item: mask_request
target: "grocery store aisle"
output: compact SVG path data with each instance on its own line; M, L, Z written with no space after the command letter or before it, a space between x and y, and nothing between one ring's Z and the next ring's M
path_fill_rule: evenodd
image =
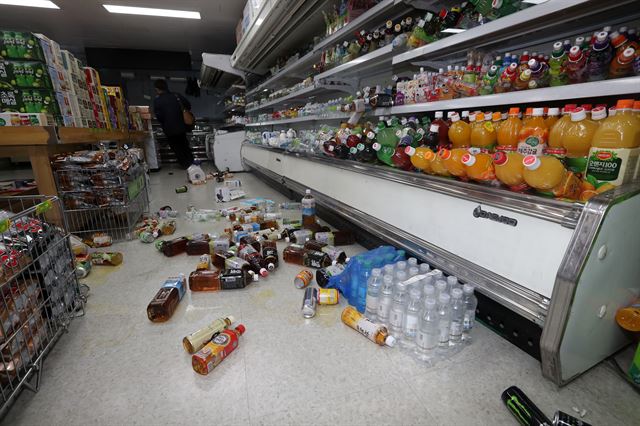
M198 258L183 255L167 259L152 246L133 241L114 246L125 254L125 263L108 274L96 267L86 281L92 288L84 317L76 319L45 361L40 393L24 392L2 423L9 425L162 424L258 424L433 425L472 424L517 425L500 400L500 392L512 384L520 387L551 417L556 408L572 414L572 407L588 409L585 420L592 424L623 425L640 424L640 398L606 366L601 365L560 390L541 376L539 363L483 326L477 327L476 342L449 360L427 370L397 349L378 347L339 321L343 306L321 306L316 317L305 321L300 313L302 291L293 287L293 278L300 267L284 264L270 277L243 290L216 293L186 294L171 320L163 324L149 323L144 309L166 277L194 270ZM192 371L189 357L180 346L182 337L214 319L231 313L247 327L238 349L207 377ZM174 188L185 183L184 173L176 170L172 176L165 170L151 176L152 211L169 204L183 213L188 204L212 209L214 184L190 188L188 193L175 195ZM283 200L282 196L250 174L238 174L248 195ZM178 219L177 235L195 232L220 232L226 223L193 223ZM362 250L360 246L346 247L350 256Z

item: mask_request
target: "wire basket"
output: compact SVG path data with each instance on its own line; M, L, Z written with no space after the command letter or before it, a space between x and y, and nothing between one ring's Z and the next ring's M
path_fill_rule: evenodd
M62 224L63 210L58 197L24 196L20 197L0 197L0 259L0 419L23 388L38 391L43 359L62 333L66 331L72 318L84 312L84 301L80 294L68 232L54 223Z
M148 210L149 201L144 168L138 164L125 171L115 167L104 166L93 168L86 168L78 166L68 166L56 171L57 186L64 203L64 213L69 232L73 233L81 238L89 238L94 232L103 232L108 234L112 237L113 241L128 240L132 238L135 225Z

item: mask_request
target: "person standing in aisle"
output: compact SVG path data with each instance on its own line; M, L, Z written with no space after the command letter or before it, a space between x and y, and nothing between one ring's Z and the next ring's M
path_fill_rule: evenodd
M187 138L188 126L185 122L185 115L190 114L191 105L185 97L177 93L170 92L166 80L162 79L155 81L154 85L156 93L153 109L156 117L160 123L164 132L167 137L169 144L176 156L179 164L186 170L192 164L194 160Z

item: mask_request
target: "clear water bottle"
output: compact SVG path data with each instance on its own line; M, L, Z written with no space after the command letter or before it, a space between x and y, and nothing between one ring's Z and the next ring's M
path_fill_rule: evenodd
M377 318L378 323L385 325L388 325L389 316L389 312L391 307L393 295L393 278L386 274L383 278L383 283L380 291L378 303Z
M472 339L471 333L475 325L475 315L478 301L474 293L474 287L468 283L463 286L463 299L465 306L465 311L463 321L463 341L466 343L471 343Z
M458 288L454 288L451 292L451 319L449 340L451 345L458 345L462 342L463 324L465 313L465 304L463 300L463 291Z
M437 301L436 289L434 285L430 283L426 283L428 284L425 284L422 291L423 291L423 300L425 301L430 298L432 298Z
M431 272L431 273L434 277L435 281L441 280L444 279L444 275L442 271L438 269L433 269Z
M448 276L447 279L448 289L449 293L451 293L453 289L457 288L462 289L457 277L455 276Z
M419 268L420 274L426 274L430 272L430 265L427 263L423 263L419 265Z
M435 284L436 290L436 297L438 301L441 294L448 294L448 285L446 281L444 280L437 280Z
M422 292L420 288L414 287L409 292L409 300L404 317L403 332L403 337L400 343L402 348L409 350L412 350L415 346L415 341L417 332L419 325L420 315L423 305L421 301Z
M392 336L398 339L402 338L404 319L404 315L407 303L407 285L402 282L395 282L394 288L393 299L389 315L389 330ZM402 272L397 273L401 274Z
M416 337L416 348L414 351L414 355L417 360L426 363L431 364L434 357L436 348L438 347L439 335L439 320L436 299L432 298L427 298L425 302L425 306Z
M450 303L451 297L448 293L443 293L438 296L438 316L439 338L438 344L439 348L444 350L448 349L449 345L450 326L451 314Z
M393 264L388 264L383 267L383 275L389 275L393 277L394 275L395 269L395 265Z
M416 258L412 257L408 259L407 258L407 263L409 268L413 267L417 267L418 265L418 261Z
M376 322L377 318L377 312L379 299L380 289L382 285L382 270L377 268L373 268L367 284L367 291L365 309L365 316L371 320L372 322Z
M413 266L409 268L408 273L408 277L410 278L419 275L419 268L415 266Z
M407 269L407 262L405 261L397 261L395 265L395 271L396 273L400 271L406 271Z

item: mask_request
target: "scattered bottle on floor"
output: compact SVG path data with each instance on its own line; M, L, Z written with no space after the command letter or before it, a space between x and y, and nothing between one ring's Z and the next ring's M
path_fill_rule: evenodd
M189 289L192 291L218 291L221 289L220 282L220 273L216 270L201 269L191 272L189 276Z
M422 288L414 287L409 292L409 299L404 317L403 330L403 334L401 342L401 345L404 349L411 350L415 347L415 342L418 329L422 304L421 300L422 294Z
M353 233L347 229L342 231L320 232L316 233L314 238L318 241L334 246L351 245L355 243L355 239Z
M208 374L237 348L239 337L245 333L245 327L240 323L234 330L226 329L222 331L216 336L199 351L192 356L192 368L199 374L204 375Z
M344 263L338 263L319 269L316 272L316 281L321 288L325 288L328 284L331 277L336 276L340 274L344 271L345 267Z
M393 347L395 344L395 338L389 334L385 326L383 325L374 323L368 319L354 308L355 307L349 306L344 309L344 310L341 316L343 323L357 331L375 343L381 346L388 346Z
M251 282L256 281L258 276L251 271L245 269L231 268L223 272L220 276L220 284L222 290L230 290L246 288Z
M164 241L161 247L161 250L165 256L170 257L186 252L186 247L189 240L188 238L183 236L184 237L179 237L168 241Z
M192 354L202 349L205 345L215 334L219 333L230 326L236 319L230 315L228 316L217 319L211 323L195 332L188 335L183 338L183 346L187 353Z
M307 188L306 193L301 202L302 206L302 223L305 228L316 223L316 205L315 198L311 194L311 190Z
M154 297L147 307L147 314L150 321L155 322L165 322L172 316L178 304L184 295L186 288L186 279L183 273L180 276L167 279L163 285Z
M92 265L100 265L117 266L123 263L123 254L119 252L94 252L89 254L89 257Z

